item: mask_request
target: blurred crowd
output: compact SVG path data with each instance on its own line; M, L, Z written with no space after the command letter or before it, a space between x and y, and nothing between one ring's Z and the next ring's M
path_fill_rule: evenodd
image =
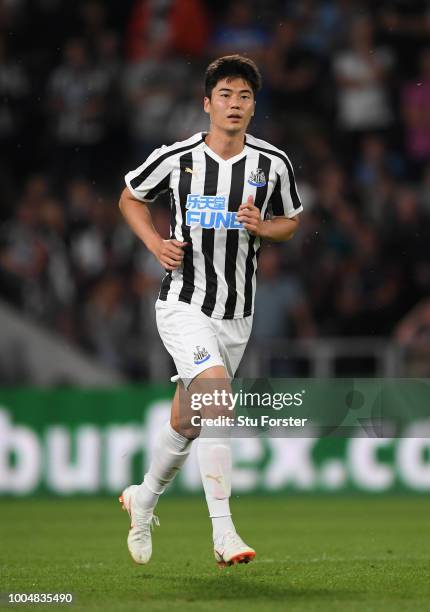
M110 3L99 0L0 0L0 294L27 314L136 380L148 375L148 356L157 336L152 309L164 271L124 225L117 206L125 172L138 166L154 148L208 129L208 120L202 109L204 68L216 56L237 52L248 55L260 65L264 83L251 133L285 150L292 160L305 210L300 230L291 243L265 246L261 254L253 340L339 336L395 337L401 342L430 337L429 298L430 289L430 2L421 0L362 1L346 0L219 0L124 0ZM162 196L153 206L155 225L166 238L169 232L168 202Z

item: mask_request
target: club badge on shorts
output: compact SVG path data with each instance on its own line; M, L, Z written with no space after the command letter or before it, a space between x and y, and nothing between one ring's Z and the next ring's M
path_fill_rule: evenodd
M208 352L204 347L196 346L196 350L194 352L194 364L199 365L205 362L210 358L210 354Z

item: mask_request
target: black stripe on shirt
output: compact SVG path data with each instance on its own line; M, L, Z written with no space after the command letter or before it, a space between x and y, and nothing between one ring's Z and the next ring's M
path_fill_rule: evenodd
M254 265L253 261L255 253L254 248L255 236L251 235L250 234L248 246L248 251L246 259L245 284L245 296L244 311L243 316L245 317L250 315L252 311L252 280L254 272Z
M255 269L254 262L255 251L254 248L255 236L250 235L248 246L248 250L245 267L245 287L244 291L245 295L244 311L243 316L245 317L250 315L252 311L252 297L253 291L252 282ZM254 204L261 210L267 197L267 192L268 188L267 183L270 174L271 162L270 158L260 153L258 164L258 168L262 170L266 179L266 184L262 187L257 188Z
M162 281L159 295L159 299L162 301L166 301L172 280L172 274L170 270L163 279Z
M200 145L204 140L203 135L202 138L196 142L196 143L168 151L156 159L151 163L138 175L132 179L131 178L130 184L133 189L137 189L141 184L145 180L151 175L163 161L174 155L187 151Z
M216 303L217 287L217 277L213 263L215 231L212 227L211 229L202 228L202 253L204 257L206 281L206 294L201 309L206 315L211 316L213 312ZM219 168L219 164L205 152L206 167L204 189L204 195L216 195L217 191Z
M170 239L175 238L176 222L176 210L173 193L172 189L169 190L170 200L170 227L171 225ZM172 279L172 273L170 270L163 279L161 286L159 295L159 299L166 302Z
M193 248L190 228L186 223L186 206L187 196L191 191L192 172L186 171L186 168L193 171L193 157L191 151L180 157L180 176L178 189L180 206L182 218L182 229L183 241L189 243L184 248L183 271L183 285L178 298L180 302L190 303L195 289L194 280Z
M227 230L226 244L225 267L225 278L228 289L228 294L225 306L225 310L224 319L233 319L237 301L236 278L236 262L238 250L239 236L239 230ZM246 157L233 164L232 169L231 184L228 203L228 211L237 211L242 202L244 186Z
M277 180L276 181L272 194L270 198L269 205L271 206L271 210L274 216L283 216L285 215L283 202L282 198L280 184L281 186L281 181L280 177L278 173L276 173Z
M291 199L295 210L301 207L301 203L297 191L293 169L288 157L279 151L274 150L257 146L246 142L247 146L256 150L264 152L277 157L281 159L286 165L288 173L289 178L290 192Z
M257 187L254 203L257 208L261 211L267 196L268 184L271 166L271 159L260 153L258 163L258 168L262 170L266 179L265 184L261 187Z

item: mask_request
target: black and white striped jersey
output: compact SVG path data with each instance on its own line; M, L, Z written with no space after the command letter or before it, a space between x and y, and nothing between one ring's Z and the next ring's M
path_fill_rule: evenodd
M243 151L225 161L205 144L205 133L199 133L186 140L155 150L142 165L125 176L126 185L137 200L151 202L162 192L169 191L171 200L171 238L187 242L182 267L168 273L162 281L159 299L164 302L183 302L196 305L208 316L227 319L246 317L252 314L256 283L256 270L260 238L251 235L236 219L238 208L251 194L264 219L267 215L293 217L303 210L297 191L292 165L285 153L266 142L247 134Z

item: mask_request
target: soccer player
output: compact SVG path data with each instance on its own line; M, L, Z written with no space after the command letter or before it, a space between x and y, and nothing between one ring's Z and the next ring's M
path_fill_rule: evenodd
M257 93L261 86L261 78L257 66L249 58L233 55L217 59L206 69L204 107L210 118L210 132L196 134L184 141L157 149L138 168L125 175L126 187L121 195L120 208L129 225L167 272L163 280L156 306L157 327L163 343L175 362L178 384L172 405L171 418L159 432L149 469L142 484L129 486L119 498L132 519L127 546L136 563L147 564L152 554L151 527L159 522L153 513L159 498L185 462L199 430L191 422L190 395L224 381L227 388L239 365L251 332L258 252L262 240L287 241L294 235L302 207L297 191L291 162L283 151L245 132L254 113ZM216 431L214 435L199 436L198 459L212 527L215 558L220 566L253 560L256 552L239 537L232 520L229 504L232 466L229 437ZM165 241L151 224L151 203L164 191L169 191L171 206L171 237ZM231 415L224 406L217 413Z

